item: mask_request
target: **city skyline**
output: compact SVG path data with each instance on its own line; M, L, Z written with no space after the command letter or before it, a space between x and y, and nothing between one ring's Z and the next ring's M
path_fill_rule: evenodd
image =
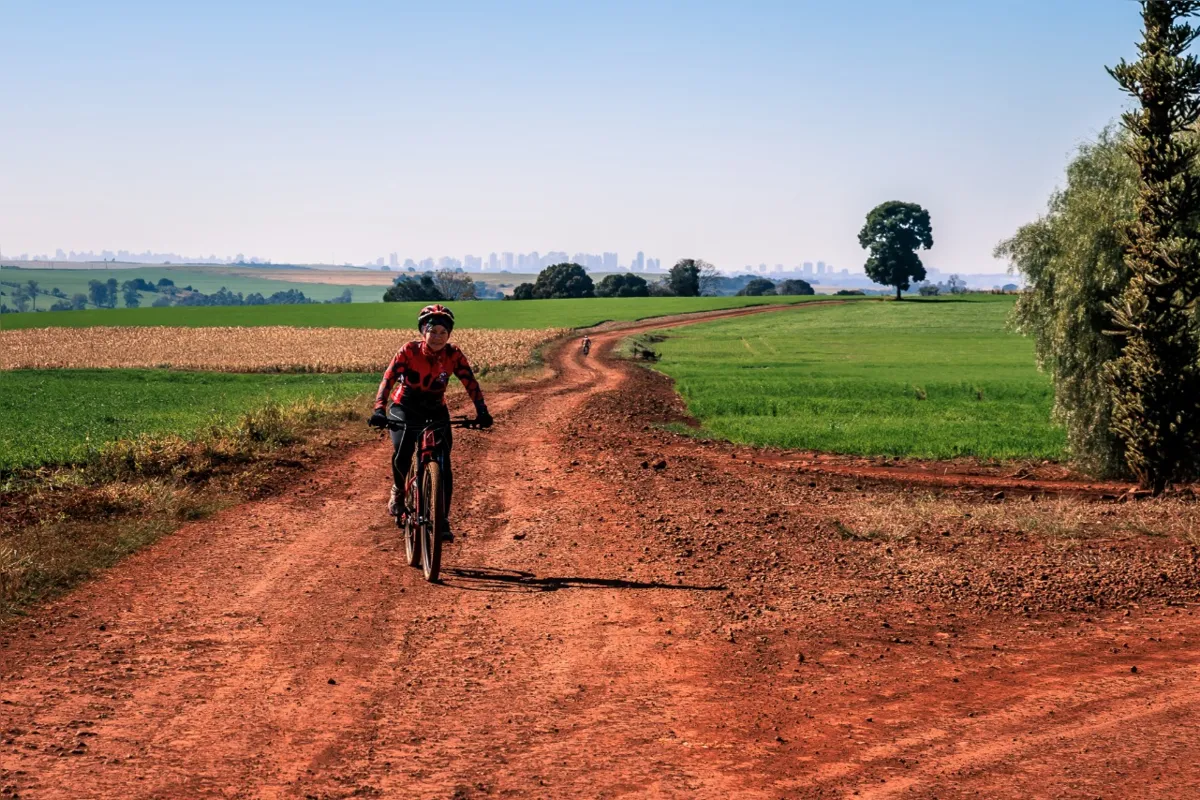
M159 253L148 251L137 253L128 250L68 251L56 247L54 254L24 252L6 255L0 244L0 261L51 263L98 263L113 262L153 266L167 264L283 266L327 266L341 268L363 268L428 271L459 268L469 272L536 272L555 263L576 263L591 271L602 272L630 271L651 273L664 271L679 259L670 260L664 268L662 260L639 251L627 261L621 260L618 251L595 253L559 251L500 252L492 251L486 255L442 256L421 258L401 257L398 250L360 263L329 261L278 262L266 257L239 253L234 256L186 256L175 252ZM765 262L738 267L713 265L721 271L731 275L739 271L763 274L773 271L823 275L827 266L825 261L811 262L797 259L788 266L778 262L770 269ZM834 266L828 264L831 274Z

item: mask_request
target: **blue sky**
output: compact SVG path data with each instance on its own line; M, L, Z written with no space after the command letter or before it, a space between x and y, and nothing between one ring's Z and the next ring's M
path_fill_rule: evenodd
M397 250L402 258L538 250L645 252L664 260L700 256L725 267L822 259L853 270L864 261L855 237L869 208L891 198L921 203L931 210L936 244L925 263L945 270L996 271L994 243L1041 212L1074 148L1116 117L1127 102L1103 68L1133 54L1140 20L1133 0L865 0L861 2L599 3L25 3L0 0L0 243L5 253L116 249L259 255L282 261L363 261Z

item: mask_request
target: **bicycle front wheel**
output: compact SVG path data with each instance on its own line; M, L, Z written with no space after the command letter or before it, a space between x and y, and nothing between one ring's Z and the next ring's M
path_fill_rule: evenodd
M425 579L430 582L437 582L440 571L441 548L440 531L443 525L444 508L442 494L442 478L439 464L435 461L430 461L426 466L421 484L422 530L422 566Z
M424 512L423 504L419 510L415 497L417 486L415 477L418 467L416 454L414 454L404 488L404 503L403 507L405 518L404 532L406 563L412 567L420 567L422 562L421 553L421 535L419 521L419 514ZM411 485L412 491L408 491Z

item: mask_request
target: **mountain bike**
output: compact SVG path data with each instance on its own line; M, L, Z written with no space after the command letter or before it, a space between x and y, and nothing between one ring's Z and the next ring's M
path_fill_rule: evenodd
M447 454L446 434L451 427L479 428L478 422L464 417L448 420L432 421L421 427L404 488L403 505L396 517L397 526L404 532L406 561L410 566L422 568L425 579L430 582L438 582L441 558L441 530L446 522L445 483ZM389 421L388 428L398 430L404 428L404 423Z

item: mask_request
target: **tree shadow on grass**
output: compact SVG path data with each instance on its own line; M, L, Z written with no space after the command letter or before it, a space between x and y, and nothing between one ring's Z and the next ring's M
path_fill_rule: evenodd
M720 585L697 585L634 581L621 579L552 576L542 577L525 571L488 568L449 568L442 571L442 583L449 587L469 591L524 593L557 591L563 589L602 589L645 590L654 589L696 591L724 591L727 587Z

